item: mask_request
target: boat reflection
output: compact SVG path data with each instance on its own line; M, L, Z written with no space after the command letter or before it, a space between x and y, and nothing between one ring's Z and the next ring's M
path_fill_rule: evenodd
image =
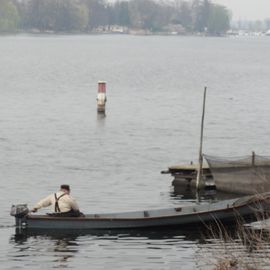
M17 252L12 256L14 260L19 261L23 263L27 255L36 263L40 263L40 255L41 251L46 257L45 260L49 262L55 268L72 268L75 262L79 264L81 260L94 260L93 265L99 265L101 259L110 263L114 262L114 255L118 261L122 257L124 249L128 254L128 257L131 261L134 253L140 256L147 254L147 260L149 260L149 254L155 254L155 262L162 262L166 257L166 253L171 254L171 248L177 252L180 250L188 250L195 259L195 265L202 265L204 270L212 269L213 263L211 259L223 258L223 253L231 250L241 255L241 259L248 260L250 254L254 254L255 258L261 258L264 251L261 246L256 245L256 238L252 243L243 241L239 236L235 227L226 228L226 235L230 238L223 238L219 231L215 233L197 227L169 230L160 229L128 230L98 230L84 231L70 230L66 231L44 230L29 230L24 232L24 234L15 234L12 238L14 246L17 247ZM266 249L270 247L267 244Z
M129 237L136 238L136 237L141 238L141 237L149 239L170 239L176 237L181 237L186 240L195 241L202 240L206 232L203 228L198 226L194 226L191 231L190 228L173 229L155 228L133 229L127 229L105 230L106 229L98 230L53 230L36 229L20 230L16 229L16 231L12 238L13 238L14 242L21 244L25 243L29 238L44 237L48 239L58 240L57 242L57 246L65 244L65 242L62 243L61 241L71 241L75 242L78 237L88 236L106 239L106 238L111 239L112 237L121 238L125 238Z
M57 234L38 233L19 233L16 229L16 233L11 237L10 242L15 244L17 252L13 256L15 260L26 257L33 256L33 254L29 253L29 249L33 250L33 252L40 251L41 248L40 243L43 243L42 247L44 254L52 254L53 258L54 268L66 268L67 264L69 263L70 259L74 258L79 249L79 244L77 240L78 236L79 235L61 233ZM36 246L36 250L32 248Z
M108 230L104 229L98 230L86 230L64 230L32 229L20 230L16 229L16 231L13 237L14 242L21 244L25 243L31 238L38 238L42 237L46 239L57 240L54 245L56 245L55 250L61 250L76 243L76 239L80 237L93 237L96 239L102 239L102 240L115 238L119 239L132 238L143 238L151 240L156 240L180 238L184 240L192 241L198 243L204 243L209 237L211 238L215 237L213 233L218 227L213 224L210 231L208 226L193 225L191 229L189 226L183 227L178 228L176 227L172 229L168 228L166 229L161 227L157 228L129 229L122 229ZM233 225L227 225L226 228L226 232L232 234L236 231L236 227Z

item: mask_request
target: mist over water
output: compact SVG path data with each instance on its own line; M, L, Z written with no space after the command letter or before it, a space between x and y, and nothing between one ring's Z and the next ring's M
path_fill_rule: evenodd
M8 269L17 269L21 264L31 268L62 267L73 268L86 267L91 260L94 269L104 269L106 265L111 265L113 269L197 269L199 263L194 258L198 251L211 250L211 245L199 244L199 237L192 237L181 231L152 236L148 233L142 235L83 235L65 239L56 237L34 236L24 239L14 239L13 219L8 215L11 203L28 203L30 207L41 198L56 191L61 183L68 183L83 212L109 212L155 208L163 208L184 203L178 197L171 194L171 178L159 173L168 166L197 160L203 91L204 85L208 86L205 128L204 153L222 156L239 156L249 154L253 151L262 155L269 155L268 143L270 131L269 120L270 51L269 38L228 38L113 36L22 36L0 37L0 57L1 61L0 152L1 193L0 200L0 262ZM106 117L99 117L96 112L96 102L97 84L99 80L107 80L107 104Z

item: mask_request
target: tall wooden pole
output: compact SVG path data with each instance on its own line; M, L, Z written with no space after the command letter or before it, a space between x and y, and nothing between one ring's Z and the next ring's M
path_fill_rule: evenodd
M201 125L200 141L199 156L199 162L197 174L196 185L197 190L201 189L200 188L200 184L202 176L203 157L202 151L203 143L203 139L204 123L205 109L206 97L207 87L205 87L204 90L203 108L202 114Z

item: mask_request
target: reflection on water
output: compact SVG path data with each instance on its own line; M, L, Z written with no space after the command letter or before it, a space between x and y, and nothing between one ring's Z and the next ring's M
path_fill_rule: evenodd
M186 261L181 263L187 266L185 269L193 269L192 256L193 250L200 239L198 231L192 233L181 230L170 231L158 230L154 231L150 230L120 230L116 231L100 231L80 232L70 231L57 234L53 232L37 231L32 231L22 235L15 235L9 240L12 246L12 253L8 256L15 266L28 261L31 258L33 265L38 263L43 266L58 268L74 268L85 267L91 263L91 269L102 269L110 267L112 269L163 269L164 263L173 256L174 260L169 265L180 268L182 256L186 256ZM181 251L181 256L178 255Z
M171 199L177 201L199 201L207 201L212 202L222 200L237 198L241 196L242 195L237 194L229 193L222 192L215 189L203 189L198 192L197 193L196 189L188 184L184 184L182 185L178 185L173 187L173 189L170 194Z
M21 261L22 262L28 261L29 257L34 263L41 254L38 254L41 252L45 258L47 257L51 257L50 260L54 268L66 268L69 262L75 255L78 251L79 243L78 245L77 238L79 236L73 235L58 234L53 235L41 234L16 234L10 238L10 242L14 247L14 251L9 255L11 261L17 262Z
M78 264L82 267L86 267L88 261L91 261L91 268L96 269L105 269L104 261L112 269L191 269L199 269L206 270L213 269L213 265L225 259L229 261L236 260L238 265L257 266L253 269L266 269L270 262L269 254L270 248L269 242L266 241L262 242L257 241L260 232L253 234L253 240L248 242L243 238L239 238L239 235L235 227L229 227L226 236L221 237L218 230L209 234L209 230L205 230L201 228L192 228L169 230L160 229L128 230L117 230L113 231L109 230L73 231L62 231L60 234L52 231L46 231L32 230L19 235L15 234L10 240L10 244L13 246L12 253L8 256L15 266L27 261L31 258L33 265L37 263L50 267L59 268L74 268L78 269ZM164 266L164 262L170 262L168 266ZM140 264L144 263L145 268Z
M160 228L126 229L119 229L109 230L105 229L99 230L69 230L65 230L57 231L53 230L35 229L30 229L22 231L15 228L15 233L10 240L20 244L22 244L32 237L46 237L57 240L60 239L72 238L74 240L82 236L96 237L100 239L111 239L113 236L119 239L129 237L139 238L141 237L151 239L171 239L181 237L191 241L196 241L203 238L204 235L206 235L207 229L206 228L194 226L192 231L188 228L183 227L179 229L176 228L172 229Z
M106 117L106 113L104 112L97 112L97 120L104 120Z

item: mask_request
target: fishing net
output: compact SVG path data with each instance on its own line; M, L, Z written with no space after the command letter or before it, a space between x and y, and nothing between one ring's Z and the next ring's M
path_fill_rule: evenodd
M252 194L270 191L270 156L261 156L253 154L249 156L235 157L228 158L205 155L204 156L208 163L216 185L217 189L229 192L247 194Z

